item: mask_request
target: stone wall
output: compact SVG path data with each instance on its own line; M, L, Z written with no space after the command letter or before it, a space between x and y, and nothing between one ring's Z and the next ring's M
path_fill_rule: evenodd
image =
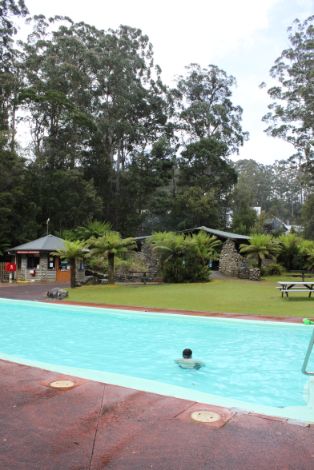
M232 240L228 239L223 245L219 260L219 271L223 274L232 277L238 277L242 279L259 280L260 278L260 270L257 268L250 268L247 259L241 255L236 249L235 244Z
M259 281L261 277L261 272L259 268L253 268L249 269L249 279L252 280Z
M244 258L240 255L236 249L233 241L229 239L223 244L219 260L219 270L222 274L233 277L239 277L240 266L245 262Z
M17 273L17 280L34 281L55 281L56 275L55 270L48 270L48 257L47 253L41 253L40 258L39 265L35 269L36 274L32 276L33 269L27 268L27 255L21 255L21 266Z
M27 255L21 255L21 265L19 269L16 274L16 279L26 281L39 281L56 282L56 269L48 269L48 253L40 253L40 260L38 265L35 269L35 275L32 275L33 269L27 268ZM80 270L80 260L76 260L76 280L80 283L84 282L85 278L85 268Z
M157 275L157 274L159 270L159 259L156 253L153 249L151 245L148 243L144 242L143 246L142 247L142 251L137 253L137 255L141 257L147 267L147 270L150 274Z
M159 263L158 258L155 252L152 247L149 243L144 242L141 247L141 251L137 251L132 254L133 260L131 266L125 267L123 266L116 269L115 276L116 280L122 282L138 282L153 281L160 281L160 277L158 276L159 268Z
M81 269L81 261L78 259L76 259L76 282L79 283L84 283L85 279L85 267L83 267ZM82 265L84 266L84 264Z

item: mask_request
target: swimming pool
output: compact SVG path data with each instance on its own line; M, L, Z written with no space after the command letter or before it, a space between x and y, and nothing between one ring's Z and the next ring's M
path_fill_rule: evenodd
M314 421L314 410L305 405L304 388L309 379L301 373L301 367L313 327L296 324L201 317L104 309L35 302L0 299L0 357L6 359L55 371L152 392L223 406L234 407L266 414L310 421ZM180 369L174 361L185 347L193 349L193 356L206 363L206 367L199 370ZM313 357L308 368L314 370Z

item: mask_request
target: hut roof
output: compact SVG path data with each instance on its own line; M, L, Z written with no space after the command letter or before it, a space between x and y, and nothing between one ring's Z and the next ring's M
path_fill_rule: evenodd
M236 241L247 240L251 238L248 236L225 231L209 228L205 226L199 226L201 227L197 227L190 229L188 229L183 231L184 233L189 232L204 231L213 235L217 236L218 238L229 239Z
M51 234L45 236L29 242L20 245L12 248L8 252L29 251L42 251L49 252L61 249L64 249L65 245L64 244L64 240Z

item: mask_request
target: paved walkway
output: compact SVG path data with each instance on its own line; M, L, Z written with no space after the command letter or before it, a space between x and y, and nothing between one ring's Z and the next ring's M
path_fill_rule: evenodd
M103 469L130 470L312 470L314 466L314 426L302 426L251 414L245 414L216 407L76 378L58 374L5 361L0 361L0 470L99 470ZM22 298L44 300L48 285L0 286L0 297ZM220 420L209 424L197 423L191 419L191 412L209 410L220 415ZM72 379L76 385L68 390L54 390L48 384L61 378Z
M47 295L47 291L55 287L66 288L64 287L69 287L69 284L55 283L45 283L35 282L33 283L25 283L21 284L11 283L0 283L0 297L24 300L48 300Z
M228 414L228 410L110 385L74 378L75 387L67 391L54 390L48 386L49 382L65 377L54 373L0 360L0 468L4 470L98 470L102 469L133 470L312 470L314 466L314 428L299 426L251 415L239 414ZM193 422L190 416L192 412L209 409L226 417L217 426Z

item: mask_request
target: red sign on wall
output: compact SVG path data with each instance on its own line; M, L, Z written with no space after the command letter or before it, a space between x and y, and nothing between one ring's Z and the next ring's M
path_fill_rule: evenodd
M16 270L16 263L6 262L5 265L5 271L8 272L15 272Z

